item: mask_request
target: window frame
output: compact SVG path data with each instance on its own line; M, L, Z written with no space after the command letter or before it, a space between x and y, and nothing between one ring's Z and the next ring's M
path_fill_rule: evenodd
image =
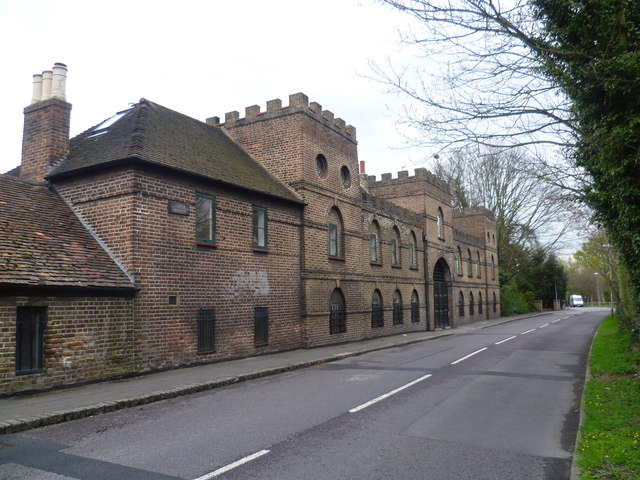
M328 223L328 256L331 258L340 258L340 232L339 225L335 223ZM335 253L332 253L332 246L336 247L335 248Z
M15 376L28 375L44 371L45 331L47 323L47 306L20 306L16 308L16 326L15 330L16 334L15 347ZM28 347L28 351L24 351L23 347ZM29 337L25 340L25 335ZM25 357L29 358L25 362Z
M393 325L403 325L404 323L403 307L401 294L397 289L394 293L392 304L393 308Z
M382 295L380 293L376 288L372 296L371 307L371 329L384 327L384 312Z
M412 293L411 302L411 322L414 323L418 323L420 322L419 301L419 297L415 289Z
M472 277L473 276L472 261L472 257L470 249L468 249L467 266L467 275L468 277Z
M342 292L340 289L336 288L332 293L330 298L329 329L330 335L346 333L347 329L346 323L347 318L346 301Z
M439 206L436 218L437 235L439 239L444 240L444 217L442 209Z
M215 212L216 206L216 200L215 196L200 193L196 193L195 222L195 229L196 243L199 245L214 246L217 244L216 235L216 216ZM210 238L198 236L200 232L199 223L199 209L198 205L201 200L206 200L210 202L210 209L208 221L210 222Z
M458 305L459 309L458 313L461 318L465 316L465 314L464 295L462 291L459 292L458 301Z
M261 347L269 345L269 316L268 307L254 307L254 347Z
M215 311L212 309L199 309L197 312L197 353L200 354L215 353L215 346L216 334L215 336L216 324Z
M415 236L412 231L410 236L408 249L409 263L409 269L418 269L417 252L417 242Z
M261 207L256 205L252 205L252 249L262 251L268 251L268 213L267 208ZM257 219L259 223L259 214L262 213L263 225L255 224ZM259 243L261 231L263 235L263 244ZM258 242L254 241L258 238Z

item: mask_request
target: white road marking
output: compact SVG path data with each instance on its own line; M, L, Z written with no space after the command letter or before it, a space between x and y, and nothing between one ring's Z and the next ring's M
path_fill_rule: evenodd
M555 320L550 323L556 323L560 321L561 320L563 319L561 318L556 320Z
M372 400L358 406L349 410L349 413L354 413L364 409L374 404L395 394L420 382L432 376L432 374L427 374L415 380L393 390Z
M271 452L269 450L265 449L243 458L224 467L218 469L208 474L201 476L193 480L209 480L229 471L237 467L247 463Z
M532 329L521 333L521 335L527 334L532 332L536 330L537 329Z
M475 355L487 349L489 347L485 347L461 358L451 363L451 365L454 365L461 362L466 359L470 358L470 357Z
M550 325L549 324L548 322L547 324L545 324L539 327L540 328L544 328Z
M516 338L516 336L512 336L508 338L495 343L493 344L498 345L504 343L512 339Z

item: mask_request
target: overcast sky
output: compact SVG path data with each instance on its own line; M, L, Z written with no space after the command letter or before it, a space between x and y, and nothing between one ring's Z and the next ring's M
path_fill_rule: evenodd
M200 120L237 110L244 117L244 107L257 104L264 110L268 100L279 98L288 106L288 95L300 91L356 128L359 145L359 159L366 161L368 174L394 173L406 167L410 172L431 154L422 149L406 149L404 139L396 129L394 112L400 108L400 100L384 91L384 86L364 77L370 74L369 61L384 63L386 58L404 55L398 44L398 30L405 27L408 17L370 0L184 0L180 1L140 0L97 2L82 0L0 0L0 42L3 46L3 64L0 79L3 95L0 120L0 173L20 164L23 110L31 100L32 75L51 68L56 61L68 65L67 100L72 104L71 135L76 135L140 99L145 98Z

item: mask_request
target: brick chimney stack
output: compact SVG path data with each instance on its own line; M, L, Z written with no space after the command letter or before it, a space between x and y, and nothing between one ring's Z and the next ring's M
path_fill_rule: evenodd
M33 92L31 104L24 109L25 118L24 123L22 153L22 161L20 169L20 178L43 183L51 167L68 153L69 145L70 118L71 104L67 103L65 94L67 69L66 65L57 62L52 69L33 76Z

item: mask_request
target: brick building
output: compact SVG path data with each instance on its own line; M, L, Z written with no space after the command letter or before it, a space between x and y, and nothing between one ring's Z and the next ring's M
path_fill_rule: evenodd
M376 179L360 172L355 129L300 93L291 95L287 107L279 100L269 101L265 112L256 106L227 114L223 124L216 116L203 123L144 99L69 141L70 105L65 98L66 66L57 63L53 71L34 76L34 98L25 111L22 165L0 177L0 394L43 389L212 361L428 329L444 328L500 314L493 214L482 208L454 213L447 186L424 169Z

